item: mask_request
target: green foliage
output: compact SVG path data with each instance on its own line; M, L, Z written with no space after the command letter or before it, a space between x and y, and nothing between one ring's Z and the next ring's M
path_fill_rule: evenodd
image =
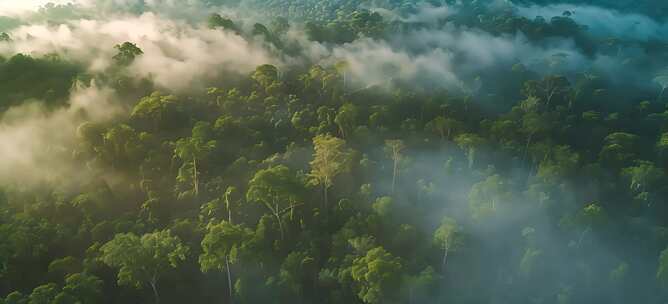
M122 44L117 45L113 48L117 49L118 53L112 57L119 66L128 66L135 61L136 57L140 56L144 54L142 50L138 46L133 43L129 42L125 42Z
M0 59L0 111L4 111L9 107L29 99L36 99L44 101L48 105L59 105L64 103L69 96L69 92L78 74L82 72L82 68L69 62L60 59L57 55L37 58L22 54L18 54L11 57L5 61Z
M372 6L363 1L256 1L239 3L225 0L203 4L257 8L263 23L248 23L213 14L206 19L188 15L197 32L214 40L229 34L275 60L233 74L226 64L211 69L222 77L190 88L151 93L138 89L128 67L138 60L155 59L130 42L117 45L112 69L88 71L53 54L42 57L15 55L0 59L0 112L33 98L47 103L45 118L61 113L75 78L89 78L116 91L122 111L115 119L99 122L82 110L74 115L78 127L44 131L55 143L44 146L50 156L36 163L50 165L66 155L63 167L76 163L60 180L32 185L13 181L13 176L34 172L0 172L0 304L148 303L151 296L164 303L539 303L664 303L668 284L668 223L666 210L667 118L662 73L641 88L605 74L607 61L631 64L618 49L650 54L655 62L664 62L665 47L658 42L630 42L621 38L601 39L578 23L578 12L528 19L513 10L489 7L482 1L434 1L375 1ZM476 44L478 36L498 42L517 34L532 64L521 58L504 60L488 75L469 75L456 56L450 59L463 89L440 90L442 79L428 79L434 86L402 80L402 73L388 73L386 83L368 85L359 60L347 53L361 44L392 48L369 56L395 56L392 68L404 60L432 63L402 39L446 28L450 30L468 29L447 48L467 48L475 59L506 50L484 50ZM70 16L85 17L75 6L49 5L39 12L52 28ZM573 52L544 52L564 38L585 55L574 59ZM22 39L20 30L0 35L0 46L10 47ZM570 73L574 61L596 58L596 64ZM153 5L139 2L128 10L146 13ZM407 17L426 14L435 20L426 24ZM179 46L163 54L180 59ZM177 33L189 49L188 31ZM24 136L18 143L31 143L39 137ZM650 60L639 65L660 69ZM320 58L325 49L334 56ZM9 151L26 147L8 145Z
M236 24L230 19L222 17L220 14L215 13L211 15L210 15L207 21L207 24L209 28L213 29L222 28L222 29L234 32L239 32L239 30Z
M164 230L139 236L132 233L118 234L110 241L100 247L100 261L109 266L118 269L118 284L131 286L139 288L148 283L153 289L157 300L157 284L160 278L168 271L177 267L186 259L189 249L183 245L178 237L172 236L170 230Z
M252 231L239 225L234 225L225 221L223 221L218 224L210 224L207 228L207 233L201 243L203 251L199 258L199 262L201 266L202 271L218 270L222 271L228 267L226 259L228 257L230 263L237 263L241 257L245 254L244 252L253 235Z
M381 247L377 247L368 251L365 255L354 260L352 266L351 275L358 287L358 297L365 303L375 304L380 303L385 299L391 299L394 293L396 292L400 282L400 274L402 267L401 261L397 258L393 256Z

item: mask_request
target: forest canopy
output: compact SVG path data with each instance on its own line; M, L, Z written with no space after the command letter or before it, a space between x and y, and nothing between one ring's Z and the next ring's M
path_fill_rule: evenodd
M460 0L456 1L364 0L191 0L75 0L0 4L0 304L179 303L457 303L665 303L668 299L668 24L668 5L656 1Z

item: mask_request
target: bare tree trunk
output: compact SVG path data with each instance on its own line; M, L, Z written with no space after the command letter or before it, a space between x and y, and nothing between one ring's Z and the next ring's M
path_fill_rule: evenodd
M197 167L197 162L195 157L193 157L193 176L194 192L197 197L199 192Z
M226 193L225 198L226 206L228 213L228 222L231 224L233 224L232 217L231 202L228 193Z
M444 253L442 261L441 269L441 273L444 273L446 264L447 263L447 259L449 252L449 245L446 243L444 251Z
M392 189L392 193L394 196L395 192L396 186L396 181L398 173L398 160L396 154L394 158L393 170Z
M160 299L159 294L157 290L157 280L154 276L149 282L153 292L155 300L155 304L160 303Z
M328 207L328 192L326 182L323 185L324 205L325 209L325 211Z
M281 218L281 216L277 208L276 210L275 217L276 217L278 222L281 236L281 240L284 240L284 231L283 224Z
M231 271L230 267L229 256L226 256L226 261L227 277L228 283L229 299L229 303L232 304L234 303L233 298L232 279Z
M528 150L530 146L532 139L532 138L534 134L532 133L530 134L529 134L525 148L524 159L526 161L528 157Z

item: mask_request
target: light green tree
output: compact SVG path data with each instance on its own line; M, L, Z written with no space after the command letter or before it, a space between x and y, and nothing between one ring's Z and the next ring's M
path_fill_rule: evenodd
M399 174L400 166L402 161L405 157L403 153L406 147L402 140L386 140L384 149L387 156L391 159L393 163L392 172L392 194L394 194L396 189L396 185Z
M333 181L335 177L349 170L349 165L351 158L351 152L346 148L344 140L328 135L319 135L313 138L314 150L313 160L310 162L311 170L309 176L312 184L321 186L323 190L324 201L325 209L327 209L328 203L328 189L333 185Z
M302 204L301 199L302 189L302 185L293 173L285 165L279 165L258 171L250 181L246 195L247 201L260 203L266 207L271 213L278 223L282 240L285 236L284 226L282 216L287 212L294 210L294 208Z
M392 295L398 291L401 280L402 265L399 258L393 256L382 247L377 247L370 250L363 256L356 258L353 262L350 273L358 288L358 297L365 303L374 304L381 303L384 298L392 298Z
M158 283L161 277L168 271L176 268L185 260L189 250L178 237L172 236L170 230L165 230L138 236L132 233L117 234L112 240L100 247L101 254L99 260L109 266L118 269L118 285L127 285L139 288L146 284L150 286L153 292L156 303L160 302Z
M217 224L210 223L207 227L207 232L201 243L202 249L202 253L199 258L200 268L205 272L213 270L226 271L227 276L229 296L230 302L233 302L233 291L232 271L230 265L236 263L239 259L245 246L245 242L251 238L253 233L250 229L245 228L240 225L235 225L227 221L223 221Z
M441 222L441 224L434 233L433 240L436 245L443 251L443 255L441 265L441 273L445 270L447 259L450 253L459 249L463 244L463 235L462 228L455 219L445 216Z
M216 140L210 140L210 124L205 122L198 122L193 128L191 137L181 139L176 142L174 151L174 155L183 161L185 166L181 169L190 169L193 188L196 197L199 193L199 182L198 177L199 173L198 165L198 161L205 157L215 149L217 144Z

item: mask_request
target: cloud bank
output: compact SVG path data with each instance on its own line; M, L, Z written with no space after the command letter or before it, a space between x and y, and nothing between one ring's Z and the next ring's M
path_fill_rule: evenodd
M0 54L24 53L38 56L56 52L69 59L85 65L92 72L100 72L114 64L112 58L116 52L114 46L130 40L144 51L144 56L139 56L129 69L129 73L139 78L149 78L162 88L175 91L181 91L198 86L198 83L218 77L227 71L243 73L247 73L260 64L271 63L279 63L263 47L256 45L233 33L189 25L183 22L167 19L153 13L145 13L139 16L126 16L111 20L75 20L68 23L52 26L42 24L22 26L9 33L14 42L0 46Z
M41 182L52 182L64 184L74 184L83 180L89 172L84 164L78 162L73 157L71 148L77 145L76 130L80 124L86 121L97 122L107 122L123 112L116 101L113 89L98 87L94 82L87 85L78 82L72 89L68 107L52 111L46 110L39 101L28 102L20 106L11 108L0 116L0 156L0 183L15 182L19 181L23 186Z

